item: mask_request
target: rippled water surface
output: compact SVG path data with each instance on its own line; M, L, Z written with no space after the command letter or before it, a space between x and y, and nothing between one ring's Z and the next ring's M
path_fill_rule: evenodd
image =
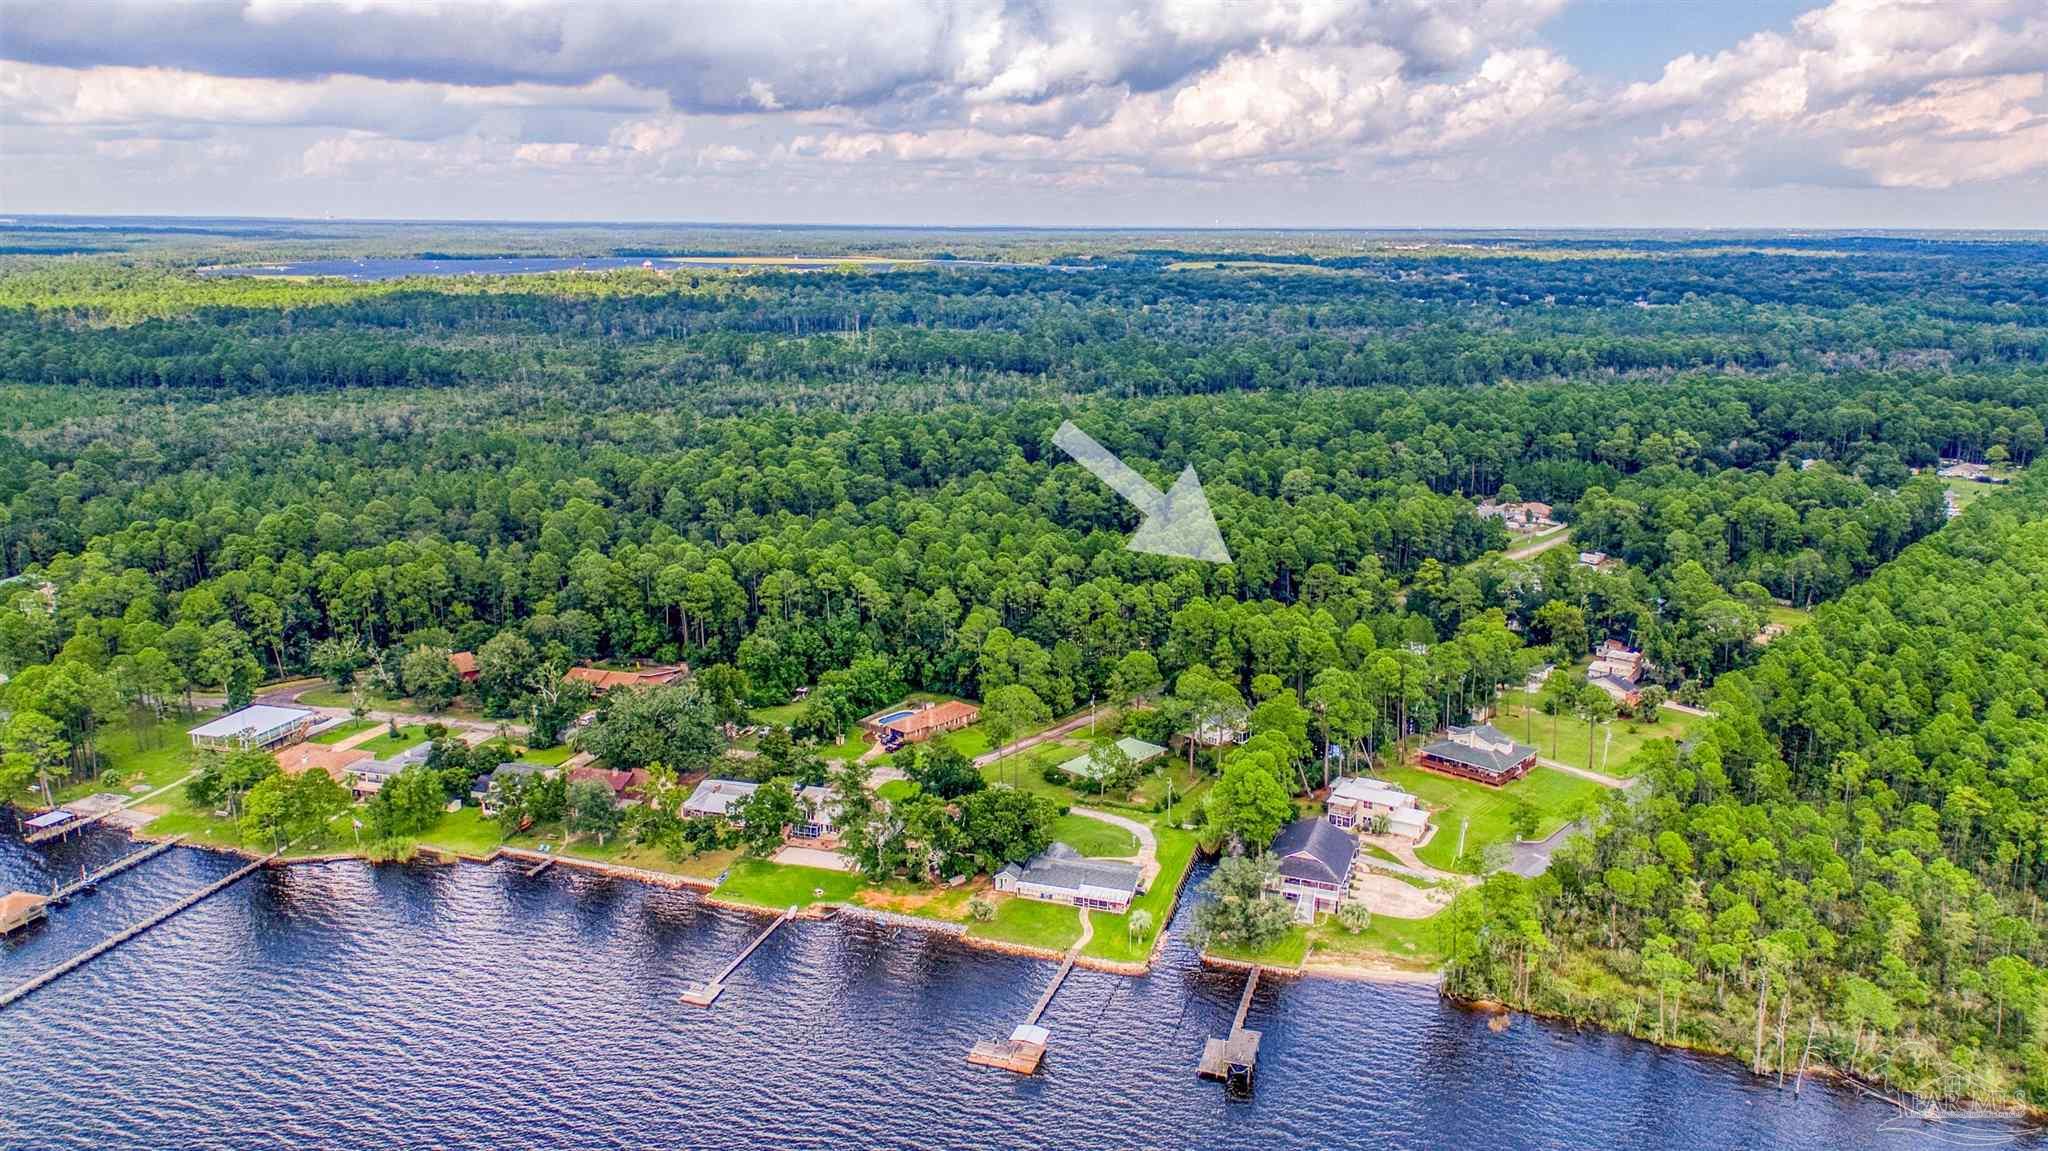
M1756 1084L1739 1065L1522 1020L1500 1035L1426 989L1319 980L1262 983L1249 1024L1265 1032L1256 1096L1236 1102L1192 1073L1204 1039L1227 1030L1242 978L1205 973L1180 949L1142 980L1076 970L1045 1016L1053 1041L1041 1074L1028 1079L965 1065L966 1048L1019 1022L1052 972L1050 965L973 950L935 935L852 922L794 922L765 943L709 1011L677 1003L684 981L715 972L763 921L706 907L689 894L557 869L531 880L512 867L368 866L346 862L264 871L0 1013L0 1148L469 1146L908 1148L1900 1148L1936 1145L1926 1130L1882 1131L1889 1107L1811 1082L1802 1097ZM234 860L179 848L133 870L0 947L0 981L10 986L233 868ZM133 849L122 836L101 832L43 853L0 838L0 888L38 887Z

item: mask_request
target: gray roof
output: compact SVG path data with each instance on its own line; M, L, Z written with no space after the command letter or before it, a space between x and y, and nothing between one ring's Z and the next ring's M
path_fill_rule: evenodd
M1273 842L1271 851L1279 859L1279 871L1283 877L1340 884L1349 876L1358 843L1349 835L1322 819L1310 817L1297 820L1283 828Z
M1056 842L1045 851L1020 867L1012 863L1005 871L1013 871L1025 882L1046 887L1077 890L1085 886L1112 890L1135 895L1142 872L1136 864L1118 861L1090 859L1082 856L1067 844Z
M1425 755L1469 766L1491 774L1504 774L1535 753L1537 749L1517 742L1490 724L1482 724L1465 728L1452 728L1449 737L1425 745L1421 751Z
M555 770L548 765L526 762L514 761L500 764L490 772L479 776L472 785L471 794L476 795L487 794L493 783L502 778L543 774Z
M349 764L346 770L357 775L383 777L394 776L407 767L426 762L431 750L431 743L421 743L384 759L366 759Z

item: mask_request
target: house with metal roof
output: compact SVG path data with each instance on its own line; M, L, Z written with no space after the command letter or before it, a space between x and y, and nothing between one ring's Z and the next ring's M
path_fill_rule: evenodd
M1021 866L1012 862L994 876L995 889L1023 897L1118 913L1126 911L1139 890L1143 872L1137 864L1121 861L1086 858L1065 843L1057 842Z
M1517 742L1490 724L1479 724L1467 727L1451 727L1443 738L1425 745L1419 754L1418 763L1423 767L1492 785L1504 784L1527 774L1535 765L1538 749Z
M318 718L318 713L308 709L267 705L252 705L188 730L188 735L194 748L224 750L269 749L302 740Z
M1333 826L1346 830L1370 831L1384 822L1385 833L1412 839L1420 839L1428 828L1428 813L1414 796L1382 780L1369 777L1346 777L1336 782L1326 801L1326 817Z
M1358 846L1357 840L1324 819L1309 817L1294 821L1282 829L1268 850L1277 862L1278 875L1268 889L1295 906L1297 918L1310 923L1320 914L1336 911L1349 888Z
M1166 747L1131 737L1125 737L1116 741L1115 745L1135 765L1145 764L1164 756L1167 751ZM1096 751L1092 750L1060 764L1060 770L1068 774L1091 781L1099 780L1108 770L1107 766L1097 761Z
M757 791L760 785L753 782L724 779L705 779L698 784L681 807L684 818L697 817L734 818L734 811Z

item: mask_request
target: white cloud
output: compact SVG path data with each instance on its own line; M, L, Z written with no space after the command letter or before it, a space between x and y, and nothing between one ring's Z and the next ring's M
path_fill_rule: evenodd
M355 179L388 168L415 183L444 178L484 195L491 179L553 181L562 190L637 179L727 181L750 173L765 186L817 188L824 204L864 195L894 206L921 180L988 181L1075 193L1160 187L1394 183L1491 189L1507 203L1531 180L1604 189L1813 187L1939 189L2039 180L2048 170L2048 14L2038 0L1841 0L1717 53L1679 55L1655 80L1622 86L1586 77L1544 40L1543 25L1565 0L841 0L760 4L719 0L667 11L624 0L455 0L428 6L389 0L204 0L171 8L119 0L11 4L0 62L0 123L14 125L6 149L78 158L37 175L0 175L0 192L117 164L126 172L159 160L203 179L202 144L262 179Z

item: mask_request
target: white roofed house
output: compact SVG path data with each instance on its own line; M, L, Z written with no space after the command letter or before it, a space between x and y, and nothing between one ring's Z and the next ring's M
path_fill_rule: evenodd
M836 840L836 819L839 805L830 788L822 785L807 785L795 790L801 819L789 829L789 839L818 840L822 846Z
M706 779L700 782L685 801L681 810L683 817L707 817L722 818L738 822L736 809L755 793L761 785L753 782L722 779Z
M188 730L192 746L199 749L222 750L270 749L296 742L304 737L320 716L310 709L264 705L251 705Z
M1420 839L1428 828L1428 814L1414 796L1381 780L1368 777L1348 777L1338 781L1332 788L1326 802L1326 812L1329 822L1338 828L1369 832L1379 820L1385 819L1385 833L1411 839Z

